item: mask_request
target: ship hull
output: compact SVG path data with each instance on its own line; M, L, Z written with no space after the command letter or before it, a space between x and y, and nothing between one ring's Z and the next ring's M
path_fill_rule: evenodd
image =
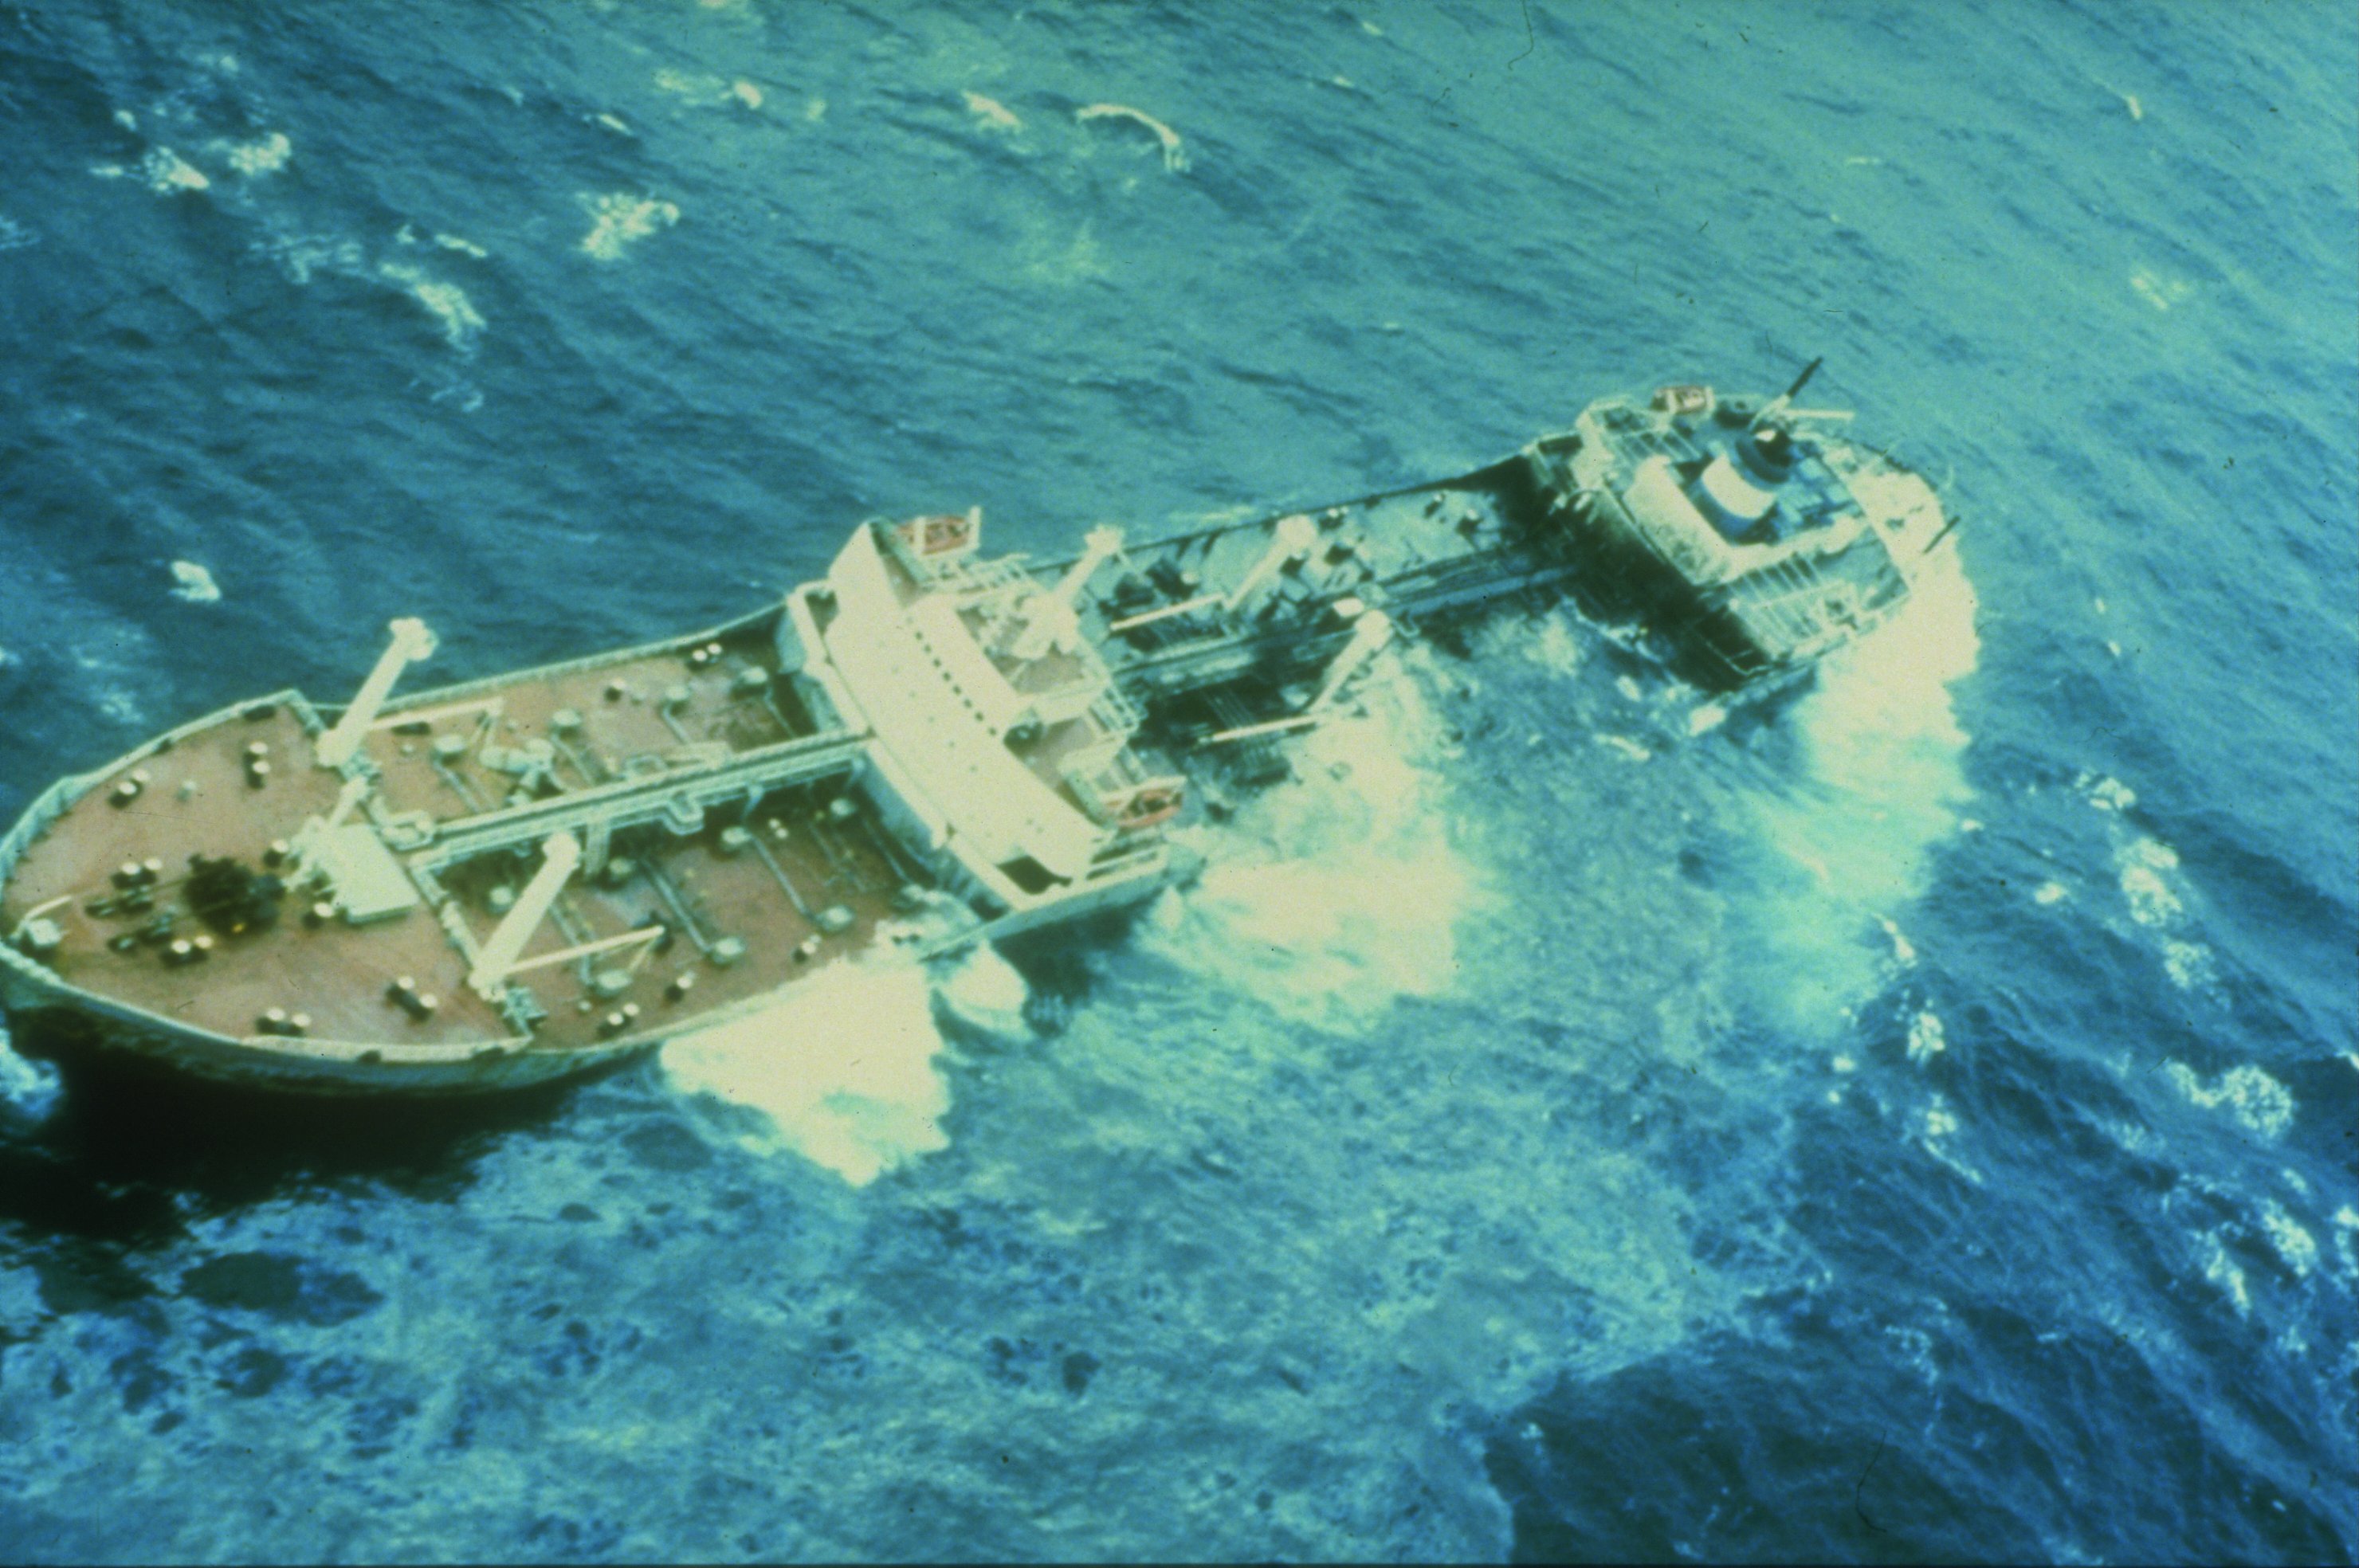
M229 1038L84 992L6 947L0 947L0 1014L5 1014L15 1048L27 1057L168 1076L274 1097L446 1099L516 1093L603 1075L656 1055L674 1035L637 1036L603 1047L438 1049L382 1044L361 1045L300 1040L264 1043ZM1084 921L1124 917L1195 869L1184 857L1165 875L1136 877L1046 909L1005 915L925 951L922 959L949 956L984 940L1039 934ZM695 1015L676 1033L691 1035L790 1000L789 986L738 1005Z
M226 1087L271 1094L334 1098L444 1098L495 1094L539 1087L606 1071L656 1053L662 1041L638 1041L613 1049L546 1050L487 1048L423 1059L416 1048L320 1046L299 1041L264 1046L215 1034L106 1001L0 957L0 1011L5 1011L13 1045L26 1057L141 1067Z

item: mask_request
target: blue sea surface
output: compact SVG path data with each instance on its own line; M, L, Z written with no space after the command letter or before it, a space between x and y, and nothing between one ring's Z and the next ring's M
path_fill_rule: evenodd
M744 611L820 571L861 516L984 506L990 546L1053 554L1103 520L1142 535L1465 471L1617 390L1683 379L1772 391L1823 354L1810 394L1924 470L1960 516L1957 567L1782 706L1709 702L1564 609L1492 624L1464 652L1405 645L1358 716L1303 742L1296 781L1189 835L1208 868L1135 921L922 973L845 973L794 1009L521 1109L383 1117L326 1136L196 1115L113 1116L0 1047L0 1558L20 1562L1149 1558L2353 1562L2359 1545L2359 15L2346 5L1418 4L377 4L0 3L0 815L186 717L288 684L331 701L357 683L397 614L434 624L436 683L637 642Z

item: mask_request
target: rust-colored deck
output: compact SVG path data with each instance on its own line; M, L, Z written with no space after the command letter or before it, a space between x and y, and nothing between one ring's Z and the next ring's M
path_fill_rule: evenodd
M281 705L257 718L234 714L135 764L149 777L138 799L116 807L108 795L131 766L111 772L27 848L0 900L0 932L61 895L71 901L50 911L67 935L49 966L70 984L192 1026L245 1038L268 1008L310 1014L311 1037L356 1043L489 1043L513 1034L496 1010L467 988L462 957L426 904L379 923L305 925L305 898L291 892L275 926L215 939L210 958L174 968L154 945L118 954L107 942L168 911L176 937L203 931L180 897L190 853L232 857L258 871L266 848L333 808L342 779L314 764L310 736ZM701 1014L749 999L869 944L906 876L886 853L883 828L864 814L840 820L824 809L834 792L823 783L773 792L744 819L767 850L723 854L721 813L690 838L654 826L616 834L612 851L637 868L618 884L577 876L527 946L524 960L635 929L660 914L676 928L668 938L518 974L549 1014L535 1032L536 1048L563 1049L600 1042L603 1016L629 1001L639 1006L626 1034L678 1032ZM366 741L385 807L455 820L506 805L518 781L469 755L436 765L433 741L447 733L512 749L551 735L550 718L569 707L582 716L579 734L557 748L556 781L569 790L622 776L632 761L714 741L735 752L810 731L808 716L775 686L766 634L758 628L724 638L724 656L701 670L690 665L688 647L450 694L426 693L386 713ZM520 889L538 862L537 844L443 867L438 875L481 942L498 923L488 903L495 887ZM89 914L118 865L152 857L164 862L152 912L112 916ZM710 960L654 884L659 876L707 939L739 938L745 956L726 966ZM388 982L405 974L440 1000L432 1018L417 1022L387 998ZM781 871L813 913L842 904L853 917L849 929L827 935L799 913L777 874ZM583 977L596 971L628 971L633 982L618 998L593 998ZM258 741L269 747L270 782L257 790L245 781L245 748ZM764 673L761 692L733 688L734 676L749 668ZM502 710L486 732L479 703L496 696ZM665 1000L669 981L694 976L681 1000ZM663 695L685 687L689 699L668 708Z

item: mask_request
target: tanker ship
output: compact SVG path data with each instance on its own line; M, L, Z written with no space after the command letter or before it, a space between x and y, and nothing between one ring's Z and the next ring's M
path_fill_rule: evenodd
M268 1091L321 1096L451 1096L518 1088L591 1073L778 1002L816 970L897 950L919 961L986 939L1139 903L1190 871L1170 831L1217 795L1283 778L1288 739L1350 708L1355 683L1391 639L1569 595L1702 687L1745 691L1784 683L1893 614L1951 525L1932 489L1889 455L1850 438L1850 414L1795 406L1816 363L1776 398L1723 397L1694 384L1603 399L1513 456L1456 478L1134 545L1109 524L1060 561L985 554L980 511L861 524L821 579L717 628L396 699L395 685L436 643L421 621L403 619L353 698L334 707L286 689L197 719L41 794L0 843L0 998L19 1050L99 1055Z

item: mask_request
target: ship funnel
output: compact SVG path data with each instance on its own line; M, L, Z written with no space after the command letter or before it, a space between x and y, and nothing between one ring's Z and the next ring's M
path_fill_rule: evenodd
M1307 515L1299 514L1280 518L1274 527L1271 542L1262 557L1228 597L1231 609L1242 608L1273 574L1288 562L1306 557L1315 546L1318 535L1317 524Z
M408 663L429 656L437 646L436 638L421 620L402 617L390 622L391 642L337 724L315 747L315 758L322 767L342 768L358 751L363 739L372 726L396 682Z
M1320 692L1307 711L1317 713L1331 704L1353 675L1389 642L1394 629L1389 617L1380 611L1370 610L1360 615L1353 624L1352 636L1332 663Z

